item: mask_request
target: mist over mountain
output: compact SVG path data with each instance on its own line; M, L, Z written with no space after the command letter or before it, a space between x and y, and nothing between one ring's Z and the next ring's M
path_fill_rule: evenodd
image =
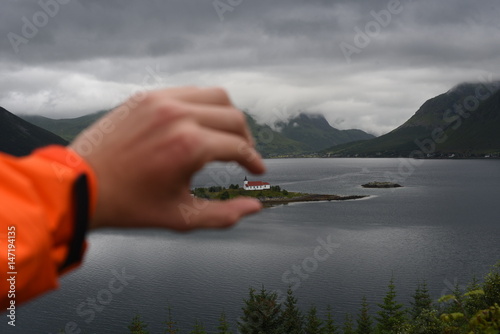
M60 137L44 129L30 123L11 113L0 106L0 151L17 156L22 156L27 155L37 148L52 144L66 145L67 141Z
M339 130L331 126L325 118L321 115L317 115L299 114L298 116L287 121L278 121L273 126L257 123L256 119L247 112L246 114L249 125L257 143L257 148L263 156L268 157L295 155L320 151L331 146L350 142L358 140L364 140L373 138L375 137L360 130ZM23 119L54 133L69 141L73 140L79 133L103 115L106 111L101 111L96 113L72 119L63 119L57 120L40 116L22 116Z
M419 157L474 156L500 153L500 86L500 81L490 83L466 83L458 85L446 92L428 100L406 122L387 134L377 137L360 130L340 130L332 127L323 115L302 113L286 121L276 121L272 126L258 123L255 117L248 112L246 114L250 128L256 140L257 148L264 157L308 156L316 152L329 156L362 156L371 157L384 156L388 157L411 156ZM8 150L18 155L23 154L46 143L65 143L72 140L83 130L103 115L104 111L76 118L56 120L40 116L21 116L27 121L54 133L59 136L53 135L36 127L31 128L28 123L2 109L2 145Z
M329 147L360 140L365 140L375 138L375 136L358 129L339 130L331 126L324 116L317 114L308 114L302 113L287 122L278 122L276 125L282 134L288 138L302 142L306 144L312 149L316 151Z
M394 130L377 138L362 142L353 143L330 148L324 151L328 154L342 156L411 156L416 154L428 157L454 155L467 156L494 153L500 152L500 81L490 83L466 83L458 85L446 92L426 101L410 119Z
M331 146L350 142L354 141L374 138L375 137L360 130L339 130L332 127L322 115L310 115L303 113L285 122L276 122L273 127L266 124L258 124L255 119L251 115L247 114L247 119L251 130L257 142L257 148L262 155L266 157L297 155L316 152Z

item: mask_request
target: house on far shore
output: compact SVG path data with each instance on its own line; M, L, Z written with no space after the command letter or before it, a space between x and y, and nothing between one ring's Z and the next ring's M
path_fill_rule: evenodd
M246 175L244 181L243 186L244 190L269 190L271 186L269 183L260 181L248 181Z

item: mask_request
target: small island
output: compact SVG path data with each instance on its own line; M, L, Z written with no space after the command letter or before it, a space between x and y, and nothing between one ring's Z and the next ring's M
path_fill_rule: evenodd
M257 198L265 207L269 207L291 203L325 201L335 201L361 199L368 196L356 195L346 196L322 194L313 194L297 192L290 192L277 185L275 186L261 187L264 189L254 190L246 190L248 187L241 187L237 184L231 184L228 188L217 186L212 186L208 188L196 188L191 191L192 195L199 198L203 198L211 200L226 200L242 196Z
M367 188L396 188L403 187L399 184L390 182L368 182L370 183L363 184L362 187Z

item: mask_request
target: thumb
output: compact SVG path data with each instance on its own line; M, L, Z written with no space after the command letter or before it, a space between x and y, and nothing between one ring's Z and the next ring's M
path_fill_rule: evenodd
M192 205L181 204L184 207L179 207L187 230L199 228L227 228L237 223L244 216L258 212L262 209L262 204L258 200L251 198L241 197L232 200L222 201L204 200L206 199L193 198Z

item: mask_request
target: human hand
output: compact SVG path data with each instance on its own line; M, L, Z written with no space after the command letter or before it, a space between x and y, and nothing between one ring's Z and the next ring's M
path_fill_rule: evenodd
M262 205L254 199L242 198L222 202L202 200L191 196L190 183L192 176L207 163L213 161L235 161L253 173L263 173L265 168L261 158L254 147L254 142L246 123L244 114L233 106L225 92L217 87L204 89L187 87L148 92L133 98L106 115L77 137L70 147L86 160L93 168L97 176L99 187L96 211L90 223L90 228L107 227L163 227L181 231L199 228L231 226L244 216L259 211Z

